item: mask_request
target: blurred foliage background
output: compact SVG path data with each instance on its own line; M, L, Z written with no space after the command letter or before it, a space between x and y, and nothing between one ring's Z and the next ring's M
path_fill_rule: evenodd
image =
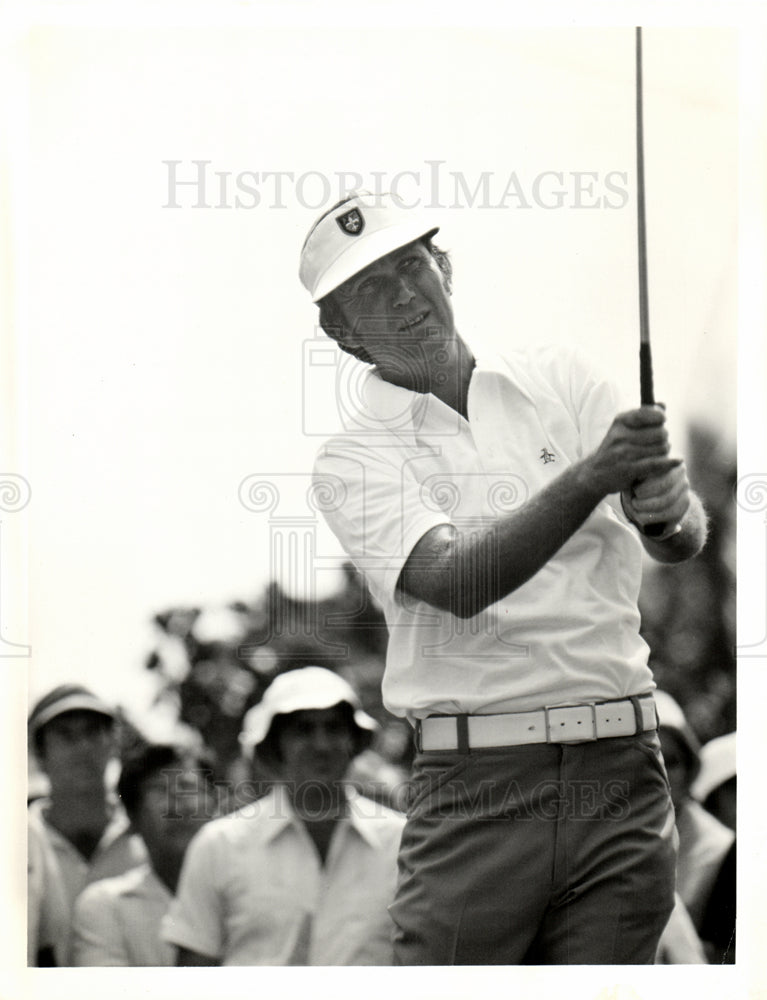
M380 690L387 639L386 624L357 570L346 564L341 589L329 598L313 602L292 598L273 581L253 599L218 608L167 607L154 616L157 640L144 665L159 679L157 701L172 707L180 724L198 736L214 754L217 780L233 783L245 775L239 756L238 736L245 712L259 701L268 683L279 672L310 664L324 665L347 677L359 692L365 707L382 725L368 760L361 762L362 778L392 789L406 775L412 752L409 726L388 714L382 705ZM647 562L640 602L644 635L651 649L651 662L658 684L677 699L702 742L736 729L735 618L735 460L710 426L692 426L686 451L691 482L703 500L710 518L710 534L703 554L686 564L670 566Z

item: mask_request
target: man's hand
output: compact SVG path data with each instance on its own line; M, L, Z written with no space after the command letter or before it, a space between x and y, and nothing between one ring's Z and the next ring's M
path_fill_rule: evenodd
M583 470L589 478L591 487L600 498L609 494L631 490L635 483L654 479L662 480L682 465L681 459L668 458L669 446L664 410L656 407L645 406L622 413L617 416L597 449L583 462Z
M629 519L642 529L650 525L662 524L670 528L681 524L690 506L690 490L685 465L682 463L663 475L650 477L621 493L621 498L624 510Z
M697 554L704 545L707 532L707 518L700 500L690 489L685 464L681 460L665 473L650 476L621 491L621 500L625 515L639 528L641 541L648 554L658 561L668 563L683 561ZM663 533L657 536L645 534L647 527L655 525L663 526Z
M699 501L689 490L682 460L668 457L669 446L663 409L647 406L618 415L599 446L590 456L567 468L544 489L532 497L521 508L477 530L461 532L449 522L432 528L416 543L399 577L400 592L465 619L472 617L528 581L576 531L607 494L629 493L639 481L644 484L639 502L647 506L642 517L682 518L682 527L672 540L654 541L642 536L644 547L657 560L676 563L697 553L705 537L705 516Z

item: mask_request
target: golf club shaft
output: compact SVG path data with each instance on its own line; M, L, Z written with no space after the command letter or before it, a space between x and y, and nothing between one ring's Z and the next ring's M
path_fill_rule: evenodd
M637 217L638 251L639 304L640 322L640 399L642 405L654 405L653 371L650 341L647 264L647 243L645 209L643 104L642 55L642 36L641 27L636 27L636 141L637 163ZM666 524L648 524L641 530L650 537L663 535L666 530Z
M649 322L647 263L647 241L646 230L644 164L642 57L642 42L641 27L636 27L636 141L637 163L637 212L638 258L640 332L640 397L642 405L654 405L654 394Z

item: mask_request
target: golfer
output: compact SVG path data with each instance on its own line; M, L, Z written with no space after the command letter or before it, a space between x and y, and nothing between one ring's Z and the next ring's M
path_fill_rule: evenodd
M389 711L407 718L415 730L414 791L400 849L398 886L391 912L395 925L395 962L406 964L650 964L674 901L674 812L657 736L652 677L637 608L643 551L669 564L693 557L705 542L705 516L680 459L670 456L663 409L647 406L619 413L614 392L573 350L530 348L500 358L478 359L456 329L451 302L450 258L432 242L436 231L387 196L356 194L324 214L311 228L301 253L300 278L320 308L320 323L341 348L372 367L342 401L346 431L322 446L314 475L328 522L384 609L390 633L382 696Z

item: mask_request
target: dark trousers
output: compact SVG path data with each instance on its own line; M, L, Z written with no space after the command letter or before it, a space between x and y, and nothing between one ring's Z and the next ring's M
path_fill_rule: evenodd
M413 792L400 852L398 889L390 911L395 924L395 965L505 964L646 964L654 961L658 940L673 907L676 834L668 783L656 733L644 734L577 744L532 745L498 750L418 754L415 762Z

